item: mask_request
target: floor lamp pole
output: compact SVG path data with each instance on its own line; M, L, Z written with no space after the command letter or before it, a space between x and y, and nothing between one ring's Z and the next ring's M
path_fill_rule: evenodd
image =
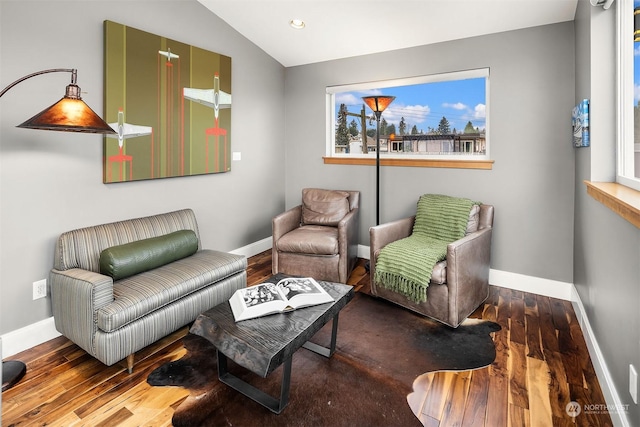
M111 134L117 133L87 105L82 100L80 87L76 86L77 74L77 69L67 69L57 68L39 71L22 77L0 91L0 98L12 88L25 80L48 73L66 72L71 73L71 84L66 87L65 96L58 102L18 126L24 128L48 130ZM26 374L26 363L16 360L2 361L2 392L10 388L18 382ZM2 347L0 337L0 354Z
M377 96L369 96L361 98L374 113L376 118L376 226L380 224L379 213L380 215L380 135L380 119L382 113L395 98L394 96L384 96L381 95ZM367 136L363 124L362 135L362 140L366 141ZM366 271L370 271L370 260L365 266Z
M380 118L381 112L376 112L376 173L376 225L379 225L379 210L380 203L379 199L380 199L379 195L380 179L380 145L379 128Z

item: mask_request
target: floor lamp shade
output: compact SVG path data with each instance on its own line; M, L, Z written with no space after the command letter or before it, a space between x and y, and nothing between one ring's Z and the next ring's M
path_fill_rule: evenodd
M76 69L51 69L41 71L22 77L5 88L0 93L0 97L6 93L11 88L26 79L47 73L56 72L70 72L72 75L71 83L66 88L65 96L59 101L26 121L17 126L23 128L49 130L71 132L100 133L107 134L116 132L89 107L82 99L80 95L80 88L76 84Z
M59 101L16 127L24 128L74 132L97 133L116 133L108 124L106 124L83 100L64 97Z
M370 96L368 97L362 97L363 100L376 115L379 115L379 113L382 113L395 98L394 96Z

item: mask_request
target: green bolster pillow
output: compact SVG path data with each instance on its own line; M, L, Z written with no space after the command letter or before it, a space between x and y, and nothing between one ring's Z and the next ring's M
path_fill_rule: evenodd
M101 252L99 261L101 274L110 276L115 280L120 279L153 269L194 254L198 249L198 241L195 232L191 230L181 230L166 235L140 240L125 244L108 248Z

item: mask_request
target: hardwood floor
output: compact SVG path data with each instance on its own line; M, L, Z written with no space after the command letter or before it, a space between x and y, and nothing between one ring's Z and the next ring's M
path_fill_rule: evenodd
M600 387L579 325L570 302L491 286L489 299L470 317L494 320L503 328L494 334L497 356L492 366L472 371L431 373L420 377L419 386L425 395L416 403L425 426L583 426L612 426L610 415L601 409L606 404ZM62 336L9 358L27 362L28 372L20 383L2 394L2 425L93 426L170 426L174 409L187 397L188 391L178 387L150 387L146 381L148 374L163 363L180 358L185 353L180 339L188 332L186 327L137 353L133 375L128 375L124 365L104 366ZM249 259L248 284L259 283L271 275L271 258L268 250ZM358 291L368 291L369 276L361 260L348 281ZM573 417L568 415L567 407L573 400L578 403L581 412Z

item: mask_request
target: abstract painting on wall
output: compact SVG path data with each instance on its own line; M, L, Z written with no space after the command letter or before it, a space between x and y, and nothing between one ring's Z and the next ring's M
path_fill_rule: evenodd
M105 119L116 131L118 135L105 136L103 144L103 182L107 183L230 172L231 79L231 58L226 56L109 21L104 21L105 59Z

